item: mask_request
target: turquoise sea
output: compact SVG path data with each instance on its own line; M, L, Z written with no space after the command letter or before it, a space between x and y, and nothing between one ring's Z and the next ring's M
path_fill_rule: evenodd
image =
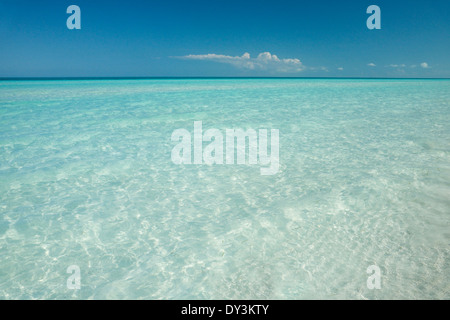
M450 299L450 80L192 79L149 79L145 80L96 80L0 81L0 299ZM194 121L202 121L204 128L278 129L280 134L280 169L276 175L262 176L257 165L175 165L171 159L173 130L184 128L192 133ZM80 267L81 290L67 288L67 268L73 265ZM381 289L369 290L367 268L374 265L381 269Z

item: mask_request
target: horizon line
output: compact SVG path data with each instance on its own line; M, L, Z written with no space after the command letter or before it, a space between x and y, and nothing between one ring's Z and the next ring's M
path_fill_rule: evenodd
M272 76L241 76L243 77L237 76L139 76L135 77L121 76L115 77L0 77L0 81L41 80L147 80L154 80L199 79L334 79L377 80L450 80L450 77L294 77Z

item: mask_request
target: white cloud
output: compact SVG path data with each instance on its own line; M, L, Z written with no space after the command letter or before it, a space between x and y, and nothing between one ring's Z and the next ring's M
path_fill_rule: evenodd
M425 69L429 68L429 67L428 63L424 62L420 64L421 67Z
M345 69L342 67L338 67L337 70L342 71Z
M373 63L369 63L370 64L366 64L368 65L366 66L375 67L377 66Z
M306 68L299 59L280 59L275 55L268 52L264 52L259 54L256 58L252 58L249 53L245 53L241 56L232 56L217 54L191 55L184 56L178 58L193 60L201 60L212 61L220 63L227 63L239 68L253 70L263 70L281 72L298 72L302 71Z
M403 68L407 66L404 64L398 64L400 65L396 64L392 64L390 65L389 66L389 67L398 68Z

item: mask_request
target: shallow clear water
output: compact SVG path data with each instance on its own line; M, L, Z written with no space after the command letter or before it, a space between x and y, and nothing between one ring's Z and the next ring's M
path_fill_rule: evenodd
M204 299L338 299L379 299L450 298L450 94L450 80L223 80L0 81L0 299ZM175 129L184 128L193 132L193 121L203 121L204 128L259 128L280 130L280 172L272 176L261 176L258 165L174 165L171 160L171 134ZM77 264L81 270L81 291L67 289L67 267ZM377 265L381 270L381 290L367 289L367 267Z

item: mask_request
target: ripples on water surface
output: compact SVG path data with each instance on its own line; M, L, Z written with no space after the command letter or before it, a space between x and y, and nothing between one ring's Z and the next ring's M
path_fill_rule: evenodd
M26 81L0 82L0 299L101 299L105 298L184 299L298 299L321 298L331 299L450 298L449 266L450 218L450 81L388 80L215 80ZM171 162L171 133L180 127L193 131L193 121L203 121L204 128L274 128L280 130L280 172L274 176L260 176L259 167L231 165L217 166L177 166ZM66 288L67 268L70 264L81 267L81 291L71 291ZM378 264L382 272L382 290L367 289L367 267Z

